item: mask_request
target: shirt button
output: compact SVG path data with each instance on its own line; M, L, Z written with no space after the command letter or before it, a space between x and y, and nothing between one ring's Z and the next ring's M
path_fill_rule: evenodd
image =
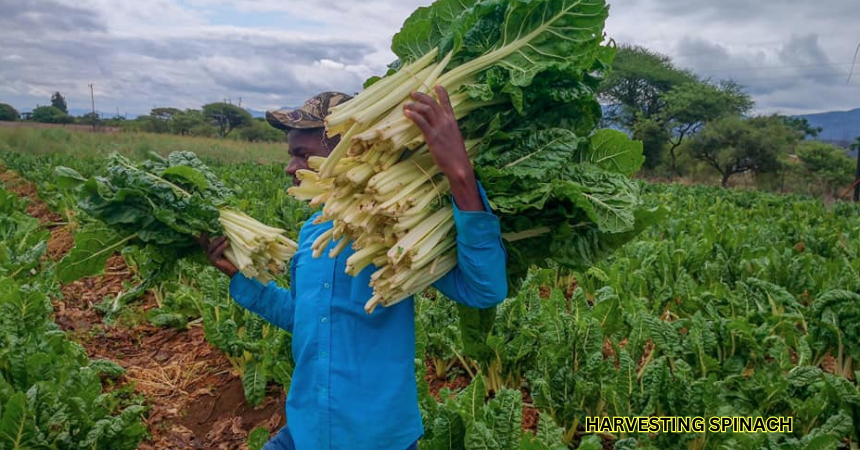
M320 354L321 357L323 358L327 357L327 353L328 354L326 351L322 351Z
M327 317L322 317L321 320L322 323L326 323L327 321Z
M330 283L326 282L322 285L327 289L330 288Z
M321 387L319 390L320 395L326 395L327 390L326 389L325 387Z

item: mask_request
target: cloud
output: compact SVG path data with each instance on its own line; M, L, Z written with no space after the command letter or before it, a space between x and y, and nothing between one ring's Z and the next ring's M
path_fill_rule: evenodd
M5 30L0 62L0 99L24 111L49 101L51 92L61 90L71 107L89 107L89 83L95 86L97 110L145 113L154 106L198 107L206 102L242 98L243 106L261 110L298 105L312 95L323 90L358 91L366 77L383 72L394 57L389 50L390 39L411 12L432 0L322 0L311 2L292 0L151 0L144 2L118 2L111 0L0 1L0 29ZM679 66L688 67L705 78L734 78L749 88L761 111L806 112L856 107L860 75L852 86L843 83L858 36L852 35L855 18L860 16L860 4L855 0L832 0L826 5L803 1L765 2L685 0L631 0L612 4L607 33L618 41L640 44L674 57Z
M7 33L41 29L54 31L83 33L94 32L105 32L106 28L98 11L90 10L50 0L44 0L37 2L13 1L0 2L0 28L4 29Z
M378 53L377 47L365 41L311 33L209 25L200 21L201 13L185 12L175 15L173 21L182 20L181 26L161 26L160 22L146 23L158 17L155 10L140 3L111 10L107 15L96 14L97 2L83 2L93 10L82 7L73 10L82 17L93 17L104 22L91 24L92 33L67 29L49 31L55 25L49 21L33 23L30 31L15 28L4 45L15 55L26 54L27 58L4 57L0 66L0 79L4 85L2 101L11 101L23 110L46 103L55 89L64 93L71 107L89 104L89 83L95 84L97 108L113 112L117 108L143 114L154 106L171 105L188 108L225 98L243 99L243 104L256 109L268 109L300 104L310 96L322 90L359 90L364 79L383 69L385 64L366 63L365 59ZM14 16L36 16L37 11L20 7L14 10ZM178 6L159 0L157 7L169 11ZM116 24L129 24L124 29Z
M747 2L739 0L716 2L701 0L637 0L613 5L607 27L610 35L623 42L641 45L671 56L678 66L688 68L704 78L721 79L731 78L744 85L756 101L756 111L762 113L780 112L787 114L849 109L859 107L860 78L849 85L845 82L855 47L860 37L852 24L860 14L860 3L853 0L830 0L827 5L803 0L787 0L780 2Z

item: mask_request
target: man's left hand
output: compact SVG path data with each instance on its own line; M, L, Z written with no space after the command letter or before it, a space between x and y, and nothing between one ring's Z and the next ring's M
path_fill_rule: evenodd
M452 193L458 207L462 210L476 211L484 209L477 187L472 166L466 150L464 141L447 92L443 87L437 85L435 89L439 101L424 93L413 92L411 96L414 101L404 106L404 115L416 124L422 132L429 150L441 172L446 175L451 185Z

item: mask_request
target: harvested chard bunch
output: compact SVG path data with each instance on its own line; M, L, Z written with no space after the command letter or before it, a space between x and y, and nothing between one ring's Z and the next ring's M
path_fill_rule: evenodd
M615 130L595 130L602 114L595 92L614 57L614 47L601 45L607 10L604 0L440 0L429 7L416 10L393 40L392 49L399 58L385 78L373 78L364 92L333 109L326 121L328 135L341 134L341 141L328 158L311 158L311 169L298 174L303 183L289 191L293 196L324 207L319 222L333 220L333 228L313 244L317 256L332 242L346 236L330 253L334 256L351 244L356 251L347 261L347 273L355 275L372 263L376 268L370 279L375 292L364 308L370 313L377 305L392 305L433 283L457 265L456 240L448 182L435 165L419 129L402 115L412 90L433 94L435 84L447 89L478 178L500 223L508 259L509 292L514 292L531 265L586 269L661 218L665 210L643 208L637 184L630 177L643 165L642 144Z
M327 158L310 161L315 173L299 173L303 185L289 191L297 198L311 201L313 205L325 204L320 221L334 220L334 227L313 244L318 255L332 239L348 236L331 253L338 254L350 240L357 252L349 258L347 272L354 275L370 264L379 268L371 277L374 294L364 308L370 313L377 305L393 305L436 281L456 265L455 233L446 178L438 172L424 143L422 132L402 113L412 91L431 93L437 84L448 90L456 118L461 119L478 110L483 118L471 129L464 129L464 136L477 138L466 144L472 156L481 151L482 141L493 125L489 112L526 114L526 100L551 100L530 98L528 88L545 72L578 82L606 51L600 44L608 10L603 0L490 0L478 1L440 0L429 7L416 10L393 40L392 48L399 58L399 69L373 83L357 97L332 109L325 122L329 136L341 134L341 141ZM496 118L494 127L511 121Z
M290 260L297 250L297 244L283 235L284 230L268 226L239 211L221 207L219 221L225 236L230 240L230 246L223 255L246 276L257 279L263 282L270 280L268 270L283 271L286 262Z
M193 239L203 234L225 234L231 245L224 255L244 274L264 282L270 280L270 271L281 271L297 249L296 243L284 236L284 230L270 227L227 205L232 193L192 152L173 152L167 159L152 153L149 160L137 165L117 154L111 155L106 176L87 179L71 169L58 166L56 173L60 184L65 187L76 187L80 196L79 207L91 217L108 226L80 233L73 250L58 266L60 280L66 282L97 273L111 254L128 244L139 244L152 246L164 264L169 264L191 253L200 253L200 247Z
M330 253L333 258L351 242L357 251L347 260L347 273L354 276L371 264L381 268L371 276L375 294L365 307L369 313L379 304L392 305L438 280L456 265L455 239L453 215L449 199L450 191L447 180L439 171L426 146L422 146L411 158L370 173L370 177L364 178L362 165L357 158L345 157L331 180L324 180L313 171L300 171L301 186L290 188L290 193L300 199L310 200L312 205L326 204L320 221L336 218L336 225L313 242L314 256L319 257L330 241L346 236ZM477 148L478 141L468 141L467 148L472 155ZM310 158L312 167L319 168L323 158Z

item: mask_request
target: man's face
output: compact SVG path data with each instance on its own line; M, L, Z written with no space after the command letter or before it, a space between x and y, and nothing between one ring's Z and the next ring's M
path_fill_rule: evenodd
M315 129L295 129L289 132L287 139L291 158L289 163L285 169L285 173L293 178L293 185L298 186L300 183L296 175L296 171L304 169L310 169L308 159L313 156L327 157L333 148L328 147L333 144L325 139L324 128L319 128Z

